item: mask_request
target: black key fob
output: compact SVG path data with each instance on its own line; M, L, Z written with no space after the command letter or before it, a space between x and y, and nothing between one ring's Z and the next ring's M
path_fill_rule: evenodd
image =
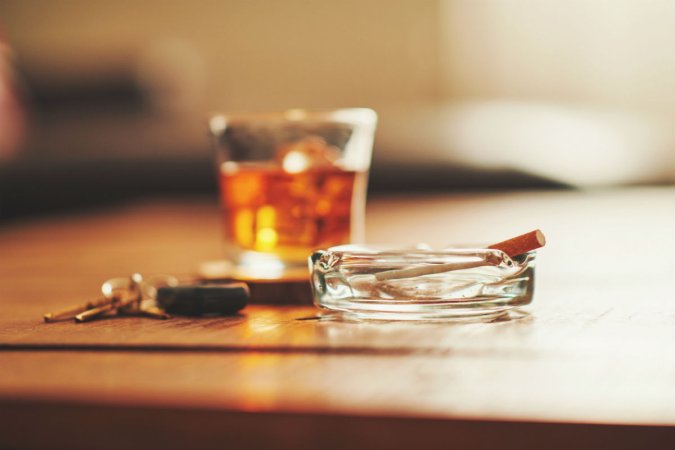
M197 285L189 285L170 287L162 287L158 289L156 299L158 306L171 314L191 316L233 315L245 307L250 296L249 287L244 283L236 283Z

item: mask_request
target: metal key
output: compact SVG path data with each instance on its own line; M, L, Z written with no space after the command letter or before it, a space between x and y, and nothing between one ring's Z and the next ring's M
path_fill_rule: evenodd
M43 316L44 322L53 322L61 320L72 319L83 312L99 308L110 304L114 299L103 297L102 298L92 301L87 302L83 305L72 306L52 313L48 313Z
M159 319L167 319L172 317L154 304L154 300L158 287L165 286L174 286L178 285L178 280L170 276L160 276L151 278L151 282L145 282L141 274L135 273L127 278L114 278L105 281L101 288L103 297L94 301L87 302L83 305L75 306L52 313L45 314L44 321L49 322L74 318L77 323L87 322L104 316L116 314L125 315L136 315Z
M99 317L112 311L116 311L118 307L118 301L112 301L112 302L97 308L92 309L81 313L75 316L75 321L79 323L89 321Z
M142 295L141 290L142 276L138 273L134 273L128 278L116 278L110 279L103 283L101 289L104 296L110 300L110 302L99 307L81 313L75 316L75 321L79 323L86 322L100 317L106 315L111 312L118 314L122 311L129 311L137 309L136 303L140 303Z
M159 319L161 320L170 319L172 316L160 308L155 306L142 306L139 310L137 314L140 315L151 318Z
M114 304L119 302L121 291L129 282L127 278L113 278L105 281L102 285L101 289L103 297L93 301L87 302L83 305L75 306L53 313L44 314L43 318L45 322L53 322L59 320L71 319L73 318L78 322L87 321L113 310L115 308Z
M176 279L168 276L160 277L154 280L154 283L146 283L140 273L134 273L127 279L112 279L107 281L102 288L104 295L112 296L124 294L125 298L102 307L97 311L86 312L75 318L79 322L88 321L107 314L110 311L115 311L116 314L130 316L135 315L158 319L169 319L171 316L152 304L157 284L170 285L175 285L178 283Z

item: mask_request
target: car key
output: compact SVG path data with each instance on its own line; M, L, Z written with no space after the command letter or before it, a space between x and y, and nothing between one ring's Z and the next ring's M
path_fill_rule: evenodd
M194 316L225 315L233 315L245 307L250 296L250 291L246 283L234 282L233 283L169 286L160 287L157 291L156 302L159 307L171 314Z

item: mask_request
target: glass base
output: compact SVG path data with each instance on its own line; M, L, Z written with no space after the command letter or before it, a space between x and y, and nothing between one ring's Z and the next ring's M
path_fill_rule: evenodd
M306 264L294 264L290 265L278 260L259 259L249 260L246 265L237 264L229 260L220 260L208 261L201 264L198 269L198 274L201 279L206 280L220 280L231 279L243 281L269 282L280 281L307 281L309 278L309 272Z
M483 302L433 302L433 304L422 305L412 302L408 304L393 302L375 302L364 300L358 300L335 302L325 301L316 306L337 312L345 318L358 320L411 321L444 321L448 320L457 321L490 321L506 314L517 306L505 304L503 300L491 299Z
M331 309L324 309L322 316L323 320L333 320L349 322L402 322L445 323L483 323L503 322L515 320L520 320L529 317L530 313L519 308L515 307L509 307L502 310L465 314L459 313L455 311L449 314L432 314L379 312L375 313L370 311L362 313L357 310L343 311Z

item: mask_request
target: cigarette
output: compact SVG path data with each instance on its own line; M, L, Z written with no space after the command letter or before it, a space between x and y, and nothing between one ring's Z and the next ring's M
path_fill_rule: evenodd
M403 279L458 270L469 269L489 265L498 265L502 263L503 259L489 254L486 259L481 259L477 261L469 261L441 264L434 264L412 267L404 269L388 270L374 274L377 281L383 281L397 279ZM514 257L523 254L541 247L545 245L545 237L541 231L538 229L492 245L487 249L500 250L510 257Z
M544 246L546 242L544 234L538 229L498 243L487 247L491 249L501 250L509 256L514 257L528 252Z

